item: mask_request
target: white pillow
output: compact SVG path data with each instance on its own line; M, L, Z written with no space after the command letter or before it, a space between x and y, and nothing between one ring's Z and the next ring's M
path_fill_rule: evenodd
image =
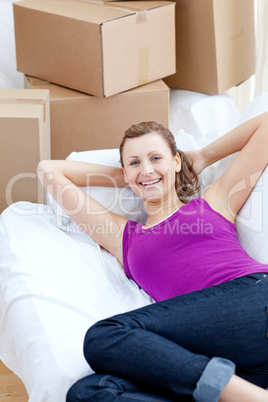
M224 128L237 125L241 114L230 95L227 92L219 95L209 95L192 91L177 89L172 88L170 94L170 119L169 128L174 133L182 129L193 136L195 139L199 139L208 133Z

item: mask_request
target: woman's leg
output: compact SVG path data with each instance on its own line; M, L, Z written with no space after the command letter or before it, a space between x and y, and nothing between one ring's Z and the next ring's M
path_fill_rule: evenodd
M103 372L124 378L146 389L164 393L168 397L172 398L182 394L194 396L195 400L217 401L221 391L229 381L234 371L233 361L238 367L247 368L256 367L265 374L268 367L267 312L268 298L268 279L260 281L262 274L256 274L199 291L177 297L101 321L90 328L86 335L84 347L85 357L95 372ZM255 373L252 377L256 383L261 380L263 386L268 386L268 378L266 374L262 382L262 376Z
M146 393L130 382L114 376L98 374L93 374L78 381L72 386L68 392L66 402L112 402L116 401L125 402L171 402L175 399L168 399L163 396L159 396ZM188 399L188 401L192 401L192 399Z

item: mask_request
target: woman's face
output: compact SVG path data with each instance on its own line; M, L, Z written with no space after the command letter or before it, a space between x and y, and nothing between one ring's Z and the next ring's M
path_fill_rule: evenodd
M175 189L175 173L180 171L180 160L178 156L173 156L168 144L160 134L154 132L143 136L125 140L122 157L124 166L124 177L126 182L135 193L144 201L154 201L161 200L167 197L174 195Z

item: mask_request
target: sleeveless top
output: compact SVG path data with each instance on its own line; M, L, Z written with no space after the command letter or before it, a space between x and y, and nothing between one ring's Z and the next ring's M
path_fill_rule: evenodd
M193 199L190 203L186 204L162 221L146 229L142 228L143 225L130 220L126 224L123 235L123 264L126 275L133 280L156 301L160 301L169 298L222 283L245 275L262 272L268 272L268 265L260 263L250 257L238 242L235 225L216 211L203 199L199 197Z

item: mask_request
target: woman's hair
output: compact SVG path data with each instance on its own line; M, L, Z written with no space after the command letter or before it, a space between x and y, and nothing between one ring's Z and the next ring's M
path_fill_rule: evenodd
M159 133L169 146L171 151L175 157L178 153L181 159L181 168L180 172L176 173L175 186L178 198L184 203L188 203L190 199L199 189L198 181L198 177L195 171L193 170L191 161L189 159L181 150L177 149L176 141L171 131L162 125L154 121L147 122L142 122L138 124L135 124L125 131L122 141L119 148L120 154L120 161L123 168L123 162L122 155L125 143L127 139L138 137L154 132Z

